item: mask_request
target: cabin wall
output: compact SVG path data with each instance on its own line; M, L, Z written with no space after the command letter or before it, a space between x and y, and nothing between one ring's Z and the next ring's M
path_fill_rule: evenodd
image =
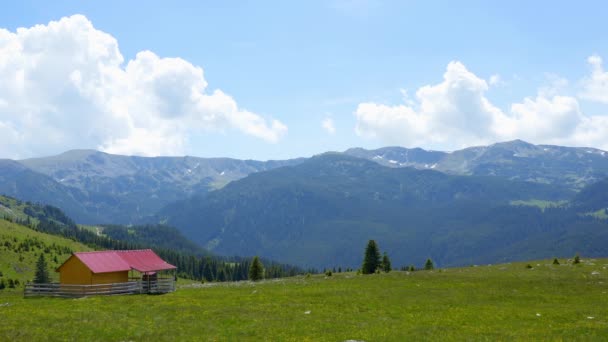
M92 274L92 280L91 284L103 284L128 282L128 271L121 271L119 272L97 273Z
M92 281L92 273L85 264L80 261L77 257L72 256L59 268L60 278L60 284L73 284L90 285Z

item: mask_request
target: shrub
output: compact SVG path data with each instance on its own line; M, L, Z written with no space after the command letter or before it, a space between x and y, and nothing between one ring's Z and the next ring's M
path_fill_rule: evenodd
M332 271L330 270L326 270L325 273L326 276L332 276Z
M574 264L580 264L580 257L578 253L577 253L574 258L573 263Z
M528 264L526 266L527 269L532 269L533 268L532 265Z
M560 265L560 264L557 258L554 258L553 263L553 265Z

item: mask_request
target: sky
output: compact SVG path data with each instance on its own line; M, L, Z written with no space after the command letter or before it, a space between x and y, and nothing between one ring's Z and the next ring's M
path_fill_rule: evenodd
M288 1L59 1L22 1L4 4L0 16L0 158L20 159L58 154L71 149L96 149L110 153L147 156L180 155L266 160L304 157L328 151L342 151L351 147L404 146L446 151L520 138L533 143L608 148L608 3L604 1L368 1L364 0Z

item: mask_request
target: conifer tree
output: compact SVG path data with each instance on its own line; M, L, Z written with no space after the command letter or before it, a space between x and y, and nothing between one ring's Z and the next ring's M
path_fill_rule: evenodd
M48 270L48 266L43 254L41 253L38 260L36 264L36 270L35 274L34 283L49 283L50 279Z
M264 274L264 270L263 265L259 259L259 257L255 256L252 261L251 264L249 271L249 279L253 281L257 281L263 279Z
M553 263L555 265L560 265L560 264L557 258L554 258Z
M432 270L434 269L434 265L432 260L429 258L428 258L425 264L424 269L427 270Z
M380 265L381 263L381 259L379 249L375 241L373 240L369 240L365 252L364 259L361 271L364 274L373 274Z
M573 264L579 264L580 262L580 257L578 253L577 253L574 258Z
M391 271L392 269L390 260L386 252L384 252L382 261L382 265L383 271L387 273Z

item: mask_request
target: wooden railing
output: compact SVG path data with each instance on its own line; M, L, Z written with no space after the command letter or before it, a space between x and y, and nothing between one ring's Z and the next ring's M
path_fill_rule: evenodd
M162 278L158 279L149 281L145 280L138 281L141 285L141 289L142 293L167 293L175 291L175 280L172 278Z
M140 280L121 283L86 285L77 285L53 283L43 284L28 283L25 285L24 296L27 297L39 296L66 297L70 298L97 295L115 295L153 293L167 293L175 291L175 282L173 278L162 278L155 280Z

